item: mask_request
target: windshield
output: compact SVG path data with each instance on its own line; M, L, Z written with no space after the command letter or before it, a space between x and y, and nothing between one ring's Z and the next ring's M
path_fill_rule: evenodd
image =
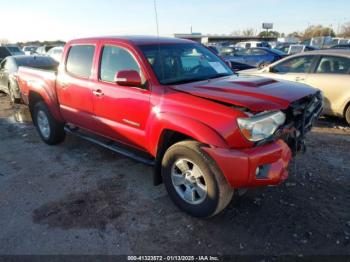
M9 51L10 49L10 52L19 52L20 54L21 50L17 47L7 47Z
M27 46L26 48L25 46L23 50L26 51L32 51L36 50L36 47L31 46Z
M18 66L23 66L41 69L50 70L56 70L57 66L58 68L58 63L53 59L51 57L47 57L43 56L42 57L38 56L21 56L23 57L18 57L16 58L16 62Z
M275 49L271 48L273 49L269 49L276 54L281 56L285 56L287 54L281 50L277 49Z
M224 76L228 76L233 74L232 70L219 58L208 49L198 44L163 44L161 45L148 45L140 46L140 48L143 53L152 67L158 79L161 84L180 84L210 79Z

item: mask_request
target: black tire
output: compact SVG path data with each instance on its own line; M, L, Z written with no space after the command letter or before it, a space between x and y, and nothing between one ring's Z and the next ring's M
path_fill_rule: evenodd
M61 143L64 139L65 137L64 124L57 121L52 115L50 111L44 102L39 102L34 105L33 116L33 120L37 130L41 138L46 144L51 145L55 145ZM38 124L38 119L39 113L40 111L40 115L44 113L48 121L49 135L47 136L44 135Z
M13 86L10 82L8 85L8 92L10 99L13 104L16 104L21 103L21 98L19 98L17 97L13 88Z
M184 141L173 145L166 152L162 161L162 175L164 183L170 197L177 206L183 211L193 216L202 218L214 216L223 210L231 201L233 194L233 189L230 187L225 178L216 164L201 148L201 144L194 141ZM188 159L193 162L199 167L204 178L207 189L207 193L203 202L196 204L192 204L185 201L176 190L171 177L171 173L175 164L180 159Z
M344 115L346 121L349 126L350 124L350 104L349 104L346 109Z

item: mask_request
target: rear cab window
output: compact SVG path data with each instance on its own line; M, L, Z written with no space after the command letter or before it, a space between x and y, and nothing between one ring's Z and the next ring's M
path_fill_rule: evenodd
M69 51L66 62L66 72L71 75L77 77L84 78L88 78L91 76L93 64L95 50L95 46L93 45L87 45L81 44L83 45L73 45L69 50Z
M34 68L48 70L57 70L58 64L55 60L50 57L44 56L30 56L28 57L18 57L15 59L18 66L18 67L21 66Z

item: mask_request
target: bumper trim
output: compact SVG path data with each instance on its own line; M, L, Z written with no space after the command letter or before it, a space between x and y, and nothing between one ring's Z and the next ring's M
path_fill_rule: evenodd
M252 148L239 150L202 147L215 161L230 185L234 188L241 188L262 186L279 184L288 177L288 170L287 172L288 165L292 157L291 151L287 144L281 140L279 140L272 143ZM256 177L256 171L257 167L266 165L270 166L264 177Z

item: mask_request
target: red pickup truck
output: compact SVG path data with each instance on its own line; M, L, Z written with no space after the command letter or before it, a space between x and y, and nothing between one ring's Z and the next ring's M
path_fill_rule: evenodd
M213 216L225 208L230 201L235 189L277 184L287 178L287 167L293 153L304 150L304 137L322 111L322 96L319 91L305 85L258 77L240 76L233 73L227 64L207 48L195 42L171 38L145 37L105 37L74 40L66 44L61 62L56 72L23 67L19 69L18 80L23 100L28 104L35 125L43 141L50 145L62 142L66 132L74 133L83 138L145 163L154 165L154 179L156 184L164 183L171 198L180 209L194 216L201 217Z

